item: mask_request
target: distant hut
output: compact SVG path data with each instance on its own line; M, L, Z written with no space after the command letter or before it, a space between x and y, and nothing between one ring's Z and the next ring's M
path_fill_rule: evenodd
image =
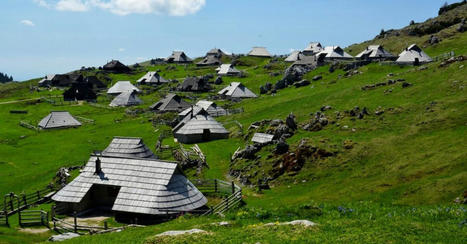
M431 57L426 54L422 49L415 44L413 44L407 48L401 53L396 61L396 63L405 64L419 64L428 63L433 61Z
M306 56L300 51L294 51L283 61L288 62L294 62L302 59Z
M44 118L39 122L38 127L41 129L55 129L64 128L77 127L81 126L81 123L72 116L69 112L65 111L52 111L51 113Z
M176 162L168 162L155 159L143 158L133 158L98 156L92 155L81 173L71 182L60 190L52 197L58 208L70 213L74 211L78 212L91 209L110 210L114 213L117 220L129 222L138 219L138 223L144 223L148 221L154 221L161 218L166 218L170 216L176 216L184 212L188 212L202 208L207 202L206 198L184 175Z
M232 82L226 87L217 93L220 95L224 97L231 98L254 98L258 96L255 94L239 82Z
M209 141L219 139L225 139L229 137L229 132L218 122L208 114L205 110L201 108L201 111L196 114L197 115L190 114L176 126L173 130L174 136L179 142L184 143L193 143Z
M172 55L171 55L165 59L169 63L191 63L192 61L192 59L187 56L183 51L173 51Z
M231 64L223 64L221 65L216 70L218 75L221 76L238 76L242 73Z
M96 94L93 90L93 88L91 84L83 82L79 83L73 83L70 88L63 93L64 100L67 101L83 100L88 101L94 101L98 98Z
M383 46L379 45L370 45L363 51L354 57L358 59L372 61L376 61L393 60L396 58L395 56L384 49Z
M206 53L206 57L209 56L213 56L219 58L220 58L226 55L222 50L217 48L214 48L212 49Z
M190 107L179 113L179 116L183 118L190 114L195 115L197 115L201 110L202 109L207 112L210 116L215 117L219 116L226 115L226 110L221 107L220 107L215 103L211 101L203 100L199 100L194 106Z
M295 61L292 65L293 66L299 66L306 67L312 69L316 68L317 66L321 64L321 63L318 62L318 58L315 56L308 56L302 55L299 60Z
M126 73L132 70L130 68L119 61L117 60L112 60L103 66L103 70L111 72L120 73Z
M267 50L265 47L253 47L253 48L248 54L248 56L261 57L270 57L272 56Z
M143 103L141 99L137 97L136 92L136 91L127 92L129 91L125 92L123 92L121 93L113 99L109 105L109 106L113 107L122 106L130 106L139 105Z
M71 85L72 83L72 81L69 75L63 74L53 74L51 75L46 75L43 79L38 82L38 85L42 87L52 87L50 86L57 87L67 87Z
M88 76L84 78L84 82L88 83L92 88L94 90L98 90L103 89L107 87L104 83L95 76Z
M169 81L160 76L158 72L148 72L141 78L137 80L137 84L142 84L155 85L159 85L164 83L168 83Z
M169 94L164 97L164 98L150 106L151 111L162 112L180 112L190 107L192 105L185 101L179 96L175 94Z
M112 87L108 89L107 94L110 95L117 95L124 92L130 92L134 91L139 92L141 91L136 87L129 82L131 81L119 81L112 86Z
M311 42L302 52L303 54L308 56L312 56L322 51L323 51L323 47L322 47L321 43L317 42Z
M51 74L47 75L42 79L38 82L38 84L40 87L44 87L51 86L52 82L52 81L54 78L55 74Z
M346 53L343 49L338 46L327 46L320 52L315 55L317 56L319 61L326 60L352 60L353 58L350 54Z
M108 146L101 154L104 156L111 157L134 158L150 158L155 159L156 157L150 149L144 144L143 139L139 138L131 137L114 137L110 144Z
M181 91L190 92L205 92L210 90L211 88L208 81L205 77L187 77L177 88L177 90Z
M201 67L203 66L207 66L220 65L222 63L219 57L213 55L209 55L205 57L200 61L196 63L196 65Z

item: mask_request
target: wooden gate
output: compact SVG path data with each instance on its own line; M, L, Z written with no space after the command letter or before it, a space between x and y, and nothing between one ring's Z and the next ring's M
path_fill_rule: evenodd
M49 216L48 212L42 211L44 210L24 210L22 211L18 211L19 224L21 227L28 226L41 225L49 227Z

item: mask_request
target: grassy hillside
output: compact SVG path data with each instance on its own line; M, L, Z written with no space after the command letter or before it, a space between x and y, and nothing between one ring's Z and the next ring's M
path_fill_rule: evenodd
M419 67L373 64L359 68L357 74L347 77L342 69L329 73L329 66L323 66L305 75L306 80L320 74L324 78L301 88L288 87L273 95L266 95L236 103L217 101L222 106L245 109L243 113L217 118L232 132L240 132L237 122L242 124L244 134L251 123L265 119L284 119L291 112L296 115L300 128L287 142L294 148L300 140L307 139L311 145L332 151L334 156L307 160L300 171L286 173L270 182L271 189L257 193L256 187L244 186L246 207L230 213L225 217L200 218L187 216L159 225L127 230L119 233L77 238L70 243L170 243L204 242L211 243L245 242L284 243L295 241L373 243L390 242L434 242L463 243L467 238L465 230L466 209L451 202L467 188L467 135L466 61L455 62L441 67L442 60ZM84 164L93 150L103 150L114 136L141 137L152 150L160 133L169 130L165 125L152 125L153 114L149 112L128 115L125 108L111 109L92 106L87 103L54 105L44 102L18 100L61 94L59 90L34 92L29 89L37 80L0 85L0 194L30 192L49 184L59 167ZM245 78L225 77L223 85L214 85L211 93L178 93L191 101L207 98L233 81L240 81L257 94L261 85L279 80L287 64L282 61L261 58L241 57L237 68L246 72ZM458 55L467 55L467 33L457 33L452 25L438 33L443 41L434 45L423 44L428 36L391 36L351 46L349 50L354 54L370 43L382 44L393 53L398 53L407 43L418 42L431 57L453 51ZM230 156L239 147L243 147L249 143L244 137L233 133L229 139L200 143L200 147L206 155L209 168L202 171L202 177L234 180L228 174L230 167ZM19 126L19 121L26 121L35 125L52 110L68 110L74 115L95 120L95 124L84 124L81 128L38 132ZM135 81L148 71L159 70L164 78L182 80L186 76L214 74L215 67L198 68L194 65L146 65L130 74L111 74L112 83L121 80ZM15 223L11 229L0 227L0 242L35 242L45 240L52 232L38 235L19 232ZM266 147L260 153L261 159L241 162L257 177L268 176L273 167L267 156L272 154L272 147ZM333 107L323 113L333 122L318 131L306 131L300 127L311 119L310 115L326 105ZM154 90L145 86L141 97L145 103L136 108L147 108L178 84L172 83ZM167 230L192 228L207 230L209 234L166 239L153 236ZM264 226L264 223L289 221L295 219L309 219L319 224L309 229L295 226ZM361 90L363 86L389 80L403 79L412 85L403 88L401 82L368 90ZM368 109L369 114L362 119L349 116L338 118L337 113L343 114L357 106ZM218 227L210 224L226 219L232 223L232 227ZM98 103L105 105L111 101L104 95L99 95ZM11 114L9 110L27 110L28 114ZM170 136L163 144L176 145ZM385 111L377 116L374 111Z

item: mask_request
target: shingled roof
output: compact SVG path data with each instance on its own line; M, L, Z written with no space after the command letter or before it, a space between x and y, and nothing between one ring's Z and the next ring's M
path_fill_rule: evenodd
M172 55L166 58L166 61L170 63L188 63L192 62L192 59L187 56L183 51L173 51Z
M123 92L113 99L109 105L110 106L114 107L119 106L129 106L138 105L143 103L143 101L138 97L137 96L135 91L130 91L132 92Z
M382 59L380 60L391 59L395 57L395 56L390 53L383 48L383 46L379 45L371 45L367 47L367 48L357 55L354 57L361 59Z
M200 109L204 109L209 115L214 117L224 115L226 114L226 110L221 107L217 106L217 104L211 101L201 100L194 105L195 106L190 107L179 113L179 116L184 117L190 114L196 115L202 110Z
M288 62L294 62L302 59L306 56L300 51L294 51L283 61Z
M180 91L203 92L210 90L211 88L208 82L208 80L203 77L187 77L183 82L183 83L176 88Z
M102 153L103 156L114 157L140 158L156 158L152 151L144 144L143 139L139 138L131 137L114 137L110 144L108 146Z
M130 68L119 61L117 60L112 60L103 66L103 69L107 71L116 72L127 72L132 70Z
M134 92L132 91L140 92L140 90L136 87L129 82L131 81L118 81L118 82L114 84L111 88L108 89L107 94L112 95L117 95L123 92Z
M253 47L253 48L248 54L248 56L265 57L271 57L271 55L267 50L265 47Z
M320 52L324 49L323 48L321 44L322 43L316 42L311 42L303 51L304 54L307 55L315 55L315 54Z
M238 75L242 72L237 69L231 64L221 64L216 70L218 75L222 76L226 75L229 76L233 76Z
M174 133L174 137L180 142L185 143L193 143L228 138L229 132L224 128L222 124L218 122L208 114L205 110L201 108L201 111L196 114L197 115L190 114L181 122L173 129Z
M205 57L200 61L195 64L198 66L203 66L220 65L222 63L218 56L212 55L208 55Z
M93 194L87 194L92 191L93 186L108 186L117 187L118 191L112 206L112 211L131 213L136 213L154 215L164 215L169 211L189 211L197 209L205 205L208 201L201 192L184 176L178 168L176 162L167 162L151 159L110 157L102 156L101 157L91 156L88 162L80 175L54 195L52 199L59 203L66 203L80 205L85 205L89 202L94 202L92 198ZM97 160L100 161L100 169L96 175Z
M81 123L72 116L69 112L65 111L52 111L51 113L44 118L39 122L38 127L42 129L50 129L63 128L76 127L81 126Z
M220 95L233 98L253 98L258 96L252 92L242 84L239 82L232 82L226 87L217 93Z
M175 94L167 94L164 98L150 106L150 110L155 110L161 112L180 112L190 107L192 105L185 101L181 98L181 97Z
M419 63L426 63L431 62L433 61L431 57L426 54L422 49L415 44L413 44L407 48L400 54L398 60L397 58L396 63L414 63L418 60Z
M164 83L168 83L169 81L165 79L158 74L158 72L147 72L144 76L137 80L137 83L143 84L147 84L154 85Z
M320 52L315 55L318 56L318 57L330 60L349 59L353 59L353 57L349 54L344 51L341 47L337 46L327 46Z

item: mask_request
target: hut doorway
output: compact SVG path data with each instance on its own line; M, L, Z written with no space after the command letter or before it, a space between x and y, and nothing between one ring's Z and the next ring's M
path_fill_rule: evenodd
M202 137L203 141L209 141L211 136L210 136L211 134L209 129L203 129L203 133Z
M111 209L116 199L120 189L120 186L94 184L91 188L90 191L90 202L92 206L92 207L105 208L109 208Z

